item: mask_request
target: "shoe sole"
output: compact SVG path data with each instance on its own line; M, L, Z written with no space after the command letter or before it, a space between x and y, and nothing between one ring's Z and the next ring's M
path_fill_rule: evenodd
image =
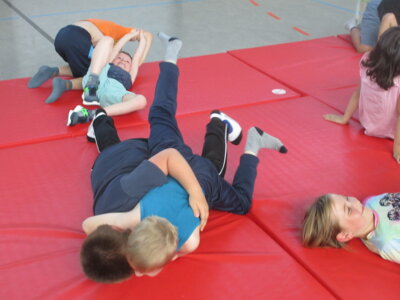
M67 126L71 126L71 117L72 113L80 111L83 107L79 105L77 106L72 110L70 110L68 115L67 122Z
M81 97L83 101L83 104L89 106L100 106L100 103L96 101L92 101L90 102L85 101L84 94L83 92Z

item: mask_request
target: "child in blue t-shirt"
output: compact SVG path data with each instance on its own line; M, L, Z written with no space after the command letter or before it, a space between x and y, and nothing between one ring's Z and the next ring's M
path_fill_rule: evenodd
M195 155L184 142L175 117L178 79L179 71L176 65L177 56L182 44L181 40L160 33L159 37L166 46L166 55L164 61L160 63L160 73L156 87L155 98L149 113L150 135L148 140L131 140L120 142L112 120L103 110L98 110L87 135L95 140L100 153L93 167L92 176L92 186L95 198L94 211L96 215L85 220L83 224L84 231L88 234L81 251L81 263L86 274L95 281L108 282L115 282L128 278L134 272L136 276L146 275L153 276L159 273L167 262L193 251L199 246L200 232L206 224L209 208L240 214L245 214L250 210L258 160L257 153L262 148L269 148L285 153L287 150L279 140L254 127L249 130L245 150L242 156L232 184L224 180L227 154L227 140L238 145L242 136L241 126L234 120L220 111L212 111L208 124L202 156ZM114 249L105 248L114 244Z

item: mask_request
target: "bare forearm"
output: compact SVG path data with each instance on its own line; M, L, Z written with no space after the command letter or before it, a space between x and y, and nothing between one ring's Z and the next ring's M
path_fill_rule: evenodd
M177 180L185 189L190 195L191 192L195 193L200 191L201 193L201 188L190 166L181 154L175 149L171 148L163 150L148 160L152 162L160 168L164 173L164 174L169 175Z
M140 65L143 58L144 52L146 47L147 41L145 38L142 38L139 43L138 47L132 59L131 73L130 71L132 83L135 81L138 71Z
M190 194L202 193L200 185L192 169L188 163L179 152L175 150L173 155L170 156L168 160L168 167L170 175L176 179L184 188Z
M110 56L109 61L110 62L115 59L115 58L128 41L129 41L135 36L134 32L130 32L126 34L114 45L114 46Z
M358 108L360 93L360 85L353 93L346 108L344 115L344 120L347 124L348 122L354 113Z
M149 51L152 44L153 36L150 32L145 32L144 34L146 41L145 47L141 58L139 64L139 66L142 65L145 60L147 56Z
M110 213L102 214L90 217L84 220L82 224L82 228L86 234L89 234L94 231L100 226L105 224L113 226L116 226L120 228L125 229L129 228L125 222L124 223L125 218L124 218L126 214L130 213L128 212L126 213Z

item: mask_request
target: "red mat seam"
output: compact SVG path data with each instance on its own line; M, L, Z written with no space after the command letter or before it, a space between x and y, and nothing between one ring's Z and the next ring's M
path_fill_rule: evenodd
M281 84L289 88L297 93L301 96L303 97L306 96L310 96L297 88L293 86L289 85L281 80L282 79L277 78L274 76L265 72L262 70L250 64L244 60L236 56L229 51L227 53L236 59L245 64L251 68L266 76L267 76Z
M86 135L86 127L83 132L79 131L73 133L69 133L38 138L33 139L2 144L0 144L0 150L10 148L22 146L38 144L46 142L78 137ZM216 107L222 110L227 109L231 109L247 107L249 106L276 102L289 100L302 97L299 95L292 95L294 96L283 97L278 99L270 100L268 99L255 102L239 104L235 105ZM180 114L176 116L177 119L190 116L199 114L203 114L212 111L208 109L204 110ZM129 128L133 128L137 126L142 126L148 123L147 119L146 121L137 122L133 124L129 124L117 126L116 125L117 129Z
M252 221L262 230L272 238L282 249L286 251L289 256L290 256L301 266L318 282L330 293L335 297L338 299L340 299L339 295L335 293L335 291L324 281L319 277L317 273L314 272L312 268L311 268L285 244L283 243L273 231L269 230L267 226L262 223L255 215L250 212L246 217L247 217Z

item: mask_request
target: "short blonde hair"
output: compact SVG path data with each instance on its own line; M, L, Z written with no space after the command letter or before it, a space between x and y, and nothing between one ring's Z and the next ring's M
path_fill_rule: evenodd
M127 258L134 269L141 272L148 272L163 266L172 259L175 254L177 249L178 239L177 229L167 219L155 216L151 216L146 218L137 225L132 231L128 239Z
M338 223L333 220L332 215L332 203L331 194L326 194L317 198L307 211L303 221L302 230L302 241L304 246L309 247L327 247L342 248L345 244L338 241L336 237L341 230Z

